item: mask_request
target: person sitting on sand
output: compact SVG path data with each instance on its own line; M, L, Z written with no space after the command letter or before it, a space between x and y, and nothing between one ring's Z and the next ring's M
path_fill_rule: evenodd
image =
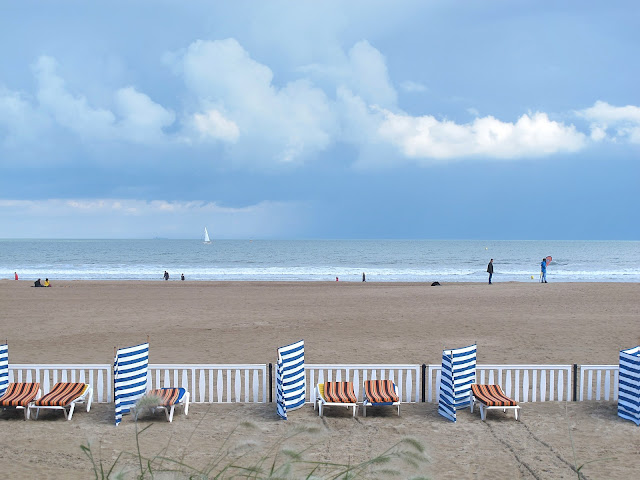
M45 278L44 287L49 287L51 286L49 281L48 278Z
M42 287L43 285L42 286L41 281L39 277L34 283L34 287Z

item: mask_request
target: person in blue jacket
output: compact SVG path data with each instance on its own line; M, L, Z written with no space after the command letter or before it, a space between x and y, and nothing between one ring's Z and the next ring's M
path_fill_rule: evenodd
M541 264L541 283L548 283L546 279L546 267L547 263L546 262L546 258L543 258Z

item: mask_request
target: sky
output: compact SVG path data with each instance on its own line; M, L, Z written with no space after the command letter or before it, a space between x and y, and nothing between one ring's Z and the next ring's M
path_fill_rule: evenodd
M200 238L206 225L212 238L541 239L640 240L640 60L639 2L458 0L243 1L0 1L0 238Z

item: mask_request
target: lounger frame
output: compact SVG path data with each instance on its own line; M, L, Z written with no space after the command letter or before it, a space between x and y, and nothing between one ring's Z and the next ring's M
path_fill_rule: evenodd
M357 402L355 403L349 403L327 402L324 398L320 393L319 384L315 388L315 394L314 411L316 408L316 403L318 407L318 413L321 418L323 415L323 408L327 406L339 406L348 408L353 407L353 417L356 417L358 406Z
M480 409L481 421L485 421L486 419L487 410L494 410L499 409L506 413L506 410L513 410L515 415L515 420L519 422L520 414L520 405L510 406L506 406L502 405L492 406L487 405L481 400L473 394L473 390L471 390L471 395L470 410L472 414L475 406L473 405L478 404Z
M393 385L395 393L399 400L398 402L394 402L390 404L388 403L373 403L369 401L366 395L366 389L363 389L363 400L362 404L363 408L363 416L367 417L366 416L366 410L367 406L371 407L372 406L397 406L397 413L400 417L400 406L401 404L400 397L398 394L398 389L394 381Z
M43 406L35 405L35 401L30 403L28 407L29 410L36 409L35 419L38 419L40 409L62 410L68 422L72 419L76 404L86 404L86 411L89 412L93 401L93 389L91 385L87 384L87 387L83 393L65 405L61 405Z

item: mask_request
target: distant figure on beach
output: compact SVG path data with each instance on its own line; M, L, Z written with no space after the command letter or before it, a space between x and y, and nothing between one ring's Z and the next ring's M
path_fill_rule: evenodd
M487 267L487 271L489 274L488 284L491 285L492 283L492 276L494 271L493 264L493 259L491 259Z
M51 286L49 281L48 278L45 278L44 287L49 287Z
M362 282L366 282L365 272L363 272L362 275Z
M181 281L184 281L185 279L185 277L183 273L181 275Z
M39 277L34 283L34 287L42 287L43 285L42 286L41 281Z
M18 281L18 276L17 272L14 272L15 276L15 280Z
M338 283L339 279L336 275L336 283L337 281Z
M541 264L541 283L548 283L546 277L546 268L547 262L546 258L543 258Z
M169 277L169 273L166 271L164 271L164 275L163 277L165 281L168 281Z

